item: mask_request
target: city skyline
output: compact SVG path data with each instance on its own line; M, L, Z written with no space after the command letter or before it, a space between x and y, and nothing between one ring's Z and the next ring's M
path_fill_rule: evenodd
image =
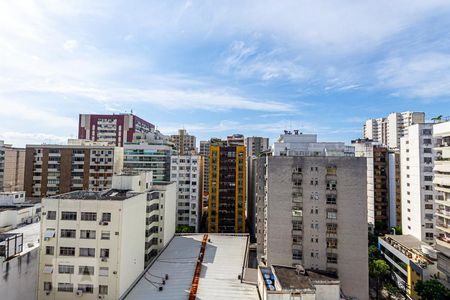
M166 135L174 134L183 127L199 141L236 133L268 137L273 141L284 129L298 129L306 133L317 133L321 141L346 141L362 137L361 126L367 118L384 116L394 111L424 111L428 120L442 113L437 103L448 104L450 59L446 32L449 24L450 4L446 1L402 1L371 4L344 2L338 4L288 1L282 6L269 2L262 7L250 2L237 5L222 3L197 4L189 1L172 3L138 2L132 7L119 2L46 3L0 3L0 43L2 47L0 72L0 139L15 146L40 143L65 143L67 138L77 137L78 113L122 113L131 111L154 124Z

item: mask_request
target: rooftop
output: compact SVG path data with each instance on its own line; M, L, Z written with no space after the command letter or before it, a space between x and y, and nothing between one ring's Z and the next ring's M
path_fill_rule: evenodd
M273 269L280 284L283 290L298 289L313 289L315 284L339 284L339 281L336 276L323 272L312 270L305 270L305 274L298 273L295 267L272 265Z
M435 250L430 246L411 235L386 235L383 237L378 238L383 240L405 255L409 258L416 262L424 264L432 263L433 256L435 256Z
M110 189L106 191L97 192L89 191L75 191L53 196L48 198L55 199L61 199L82 200L102 200L109 201L113 200L117 201L121 201L129 199L141 193L133 192L129 190Z
M124 298L128 300L153 299L188 299L204 234L194 234L192 235L176 236L156 259L149 266L141 277ZM238 279L238 275L242 275L246 260L248 241L248 235L207 234L209 240L206 246L197 291L197 299L259 299L256 286L243 283ZM160 284L164 275L168 274L169 278L164 286ZM161 285L163 290L159 291Z

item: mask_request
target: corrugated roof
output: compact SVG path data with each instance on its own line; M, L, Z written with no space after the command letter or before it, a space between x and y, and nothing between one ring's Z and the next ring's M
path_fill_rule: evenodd
M248 235L235 235L207 234L210 240L207 244L202 266L197 294L197 299L259 299L256 286L243 283L237 277L242 274L247 249ZM126 298L128 300L153 299L188 299L197 260L200 251L203 234L194 234L196 235L176 236L151 266L146 273L132 289ZM170 276L165 285L160 284L166 273ZM163 290L159 291L158 286L163 286Z

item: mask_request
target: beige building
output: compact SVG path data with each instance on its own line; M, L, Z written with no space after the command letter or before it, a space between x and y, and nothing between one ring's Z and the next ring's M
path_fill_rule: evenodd
M121 173L123 166L123 148L108 145L104 142L94 142L83 140L69 140L68 145L26 145L25 172L25 182L24 187L27 197L44 197L77 190L82 190L99 191L111 188L113 174Z
M436 139L436 145L435 149L436 153L436 157L434 167L434 180L433 182L437 195L435 202L436 208L435 213L436 229L436 249L440 251L438 254L438 270L443 273L444 277L443 283L450 289L450 122L446 122L433 125L433 134Z
M43 217L41 223L41 242L39 272L38 299L74 299L78 297L85 299L118 299L126 290L144 269L146 209L147 197L145 193L130 192L126 190L112 189L105 192L76 191L42 199Z
M18 191L22 191L24 188L24 176L25 154L25 149L21 148L15 148L10 145L6 144L2 144L0 140L0 172L3 177L0 181L0 191L9 192Z
M188 155L193 153L191 152L196 152L196 137L188 134L186 130L184 129L179 129L177 135L171 135L170 140L171 142L175 144L175 146L179 153L179 155Z
M369 298L368 280L367 225L367 177L366 160L362 158L339 156L267 156L258 159L256 170L256 208L257 224L256 229L258 258L268 266L274 265L301 265L308 269L316 269L336 274L340 282L343 293L347 296L363 300Z

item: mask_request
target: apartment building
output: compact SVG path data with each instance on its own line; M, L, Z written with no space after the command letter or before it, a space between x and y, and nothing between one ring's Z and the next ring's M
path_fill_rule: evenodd
M199 155L180 155L171 157L171 181L175 181L177 188L177 213L176 224L179 225L190 226L194 232L198 232L202 208L203 183L202 178L203 173L202 169L203 163L203 157Z
M3 155L0 153L0 157L4 156L3 157L3 167L0 168L3 168L3 183L0 187L0 191L9 192L20 191L24 191L24 179L25 157L25 148L15 148L11 146L13 145L4 144L3 147L0 144L0 152L4 152Z
M247 137L245 140L245 144L247 151L247 157L256 156L258 156L263 152L267 151L269 148L269 138L259 137L252 136L254 137Z
M174 144L177 151L178 151L179 155L187 155L192 154L196 152L196 137L188 134L186 130L184 129L179 129L177 135L171 135L170 137L170 141Z
M132 114L116 114L108 115L86 114L80 114L79 118L78 139L87 139L93 141L107 142L109 145L122 146L127 142L132 142L136 139L136 134L143 134L150 133L155 131L155 126L152 124Z
M25 197L25 192L0 192L0 232L2 232L10 230L26 224L30 224L39 221L41 209L41 205L40 202L27 200Z
M390 221L389 227L391 228L395 226L401 226L402 222L401 201L401 179L400 156L400 150L390 150L388 155L389 167L389 173L388 177L389 183L389 217Z
M241 146L245 145L245 140L244 135L240 134L233 134L229 136L227 136L227 145L230 146Z
M355 151L353 146L347 146L342 142L318 142L316 134L304 134L298 130L290 131L285 130L273 145L272 154L274 156L302 156L306 155L317 156L355 156Z
M434 167L434 187L437 193L435 200L436 210L435 209L436 227L436 249L439 250L438 257L438 270L443 273L444 277L443 282L450 289L450 122L446 122L433 125L433 135L436 140L436 157Z
M3 191L4 181L4 166L5 154L5 150L4 141L1 141L0 139L0 191Z
M276 264L285 266L300 265L307 269L315 269L337 274L343 292L346 296L364 299L369 299L368 279L367 226L361 226L367 223L367 166L364 158L342 156L266 156L258 159L256 173L257 225L257 258L268 266Z
M200 141L200 150L199 152L202 157L203 155L203 181L204 193L203 197L204 201L204 206L208 206L209 181L209 161L210 147L212 143L218 144L219 143L226 145L226 142L225 142L220 139L216 138L212 138L208 141Z
M434 152L433 147L434 143L433 138L433 124L422 123L410 126L406 136L401 139L400 147L401 167L402 218L402 230L404 235L411 235L424 242L431 244L434 242L435 223L434 216L435 211L434 202L436 193L433 188L433 176Z
M369 227L378 231L385 232L390 228L390 205L389 182L389 155L387 147L373 143L373 141L365 139L353 140L352 143L355 147L355 157L366 157L367 169L367 205L368 209L367 214L367 220Z
M159 142L143 141L142 142L130 143L125 144L124 149L124 167L126 170L143 171L151 171L153 175L153 182L156 183L170 181L170 160L171 156L176 154L173 144L168 144L163 141Z
M385 117L373 119L367 119L363 127L364 138L373 140L373 141L387 146L392 149L398 149L400 145L400 138L404 136L408 127L414 124L425 123L425 114L422 112L411 112L394 112Z
M94 142L83 140L69 140L68 145L51 145L47 144L37 145L27 145L25 157L25 170L24 189L28 197L45 197L77 190L84 190L99 191L111 188L113 174L122 172L123 166L123 148L108 145L105 143Z
M211 144L210 149L209 160L210 164L209 171L209 176L210 180L209 185L208 214L208 219L207 224L208 232L222 232L227 233L231 232L238 233L243 233L247 230L245 225L246 217L246 150L245 146L226 146L219 144Z
M41 243L39 269L38 299L73 299L78 296L84 299L118 299L126 290L144 269L145 231L147 198L145 193L130 192L127 190L112 189L103 192L83 191L75 191L42 199L43 215L41 222Z

